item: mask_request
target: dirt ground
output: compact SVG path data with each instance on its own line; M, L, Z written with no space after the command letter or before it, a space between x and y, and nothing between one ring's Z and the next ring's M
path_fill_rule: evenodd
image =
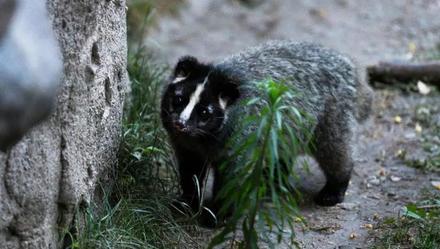
M232 0L192 0L183 6L175 16L160 17L157 29L148 35L146 42L165 62L173 64L181 55L190 54L207 61L211 61L237 51L248 46L257 44L270 39L287 39L317 42L350 55L363 67L381 60L407 60L436 46L440 41L440 0L387 0L356 1L342 0L316 1L298 0L267 0L255 7L243 6ZM430 127L421 126L422 132L416 130L416 110L423 106L430 110L434 121L440 124L440 97L439 92L424 96L416 92L408 93L396 89L392 90L377 90L371 118L366 122L358 126L357 143L357 158L352 180L344 203L335 207L325 208L316 206L311 202L306 202L301 209L308 222L309 229L296 231L303 248L369 248L376 236L374 227L381 218L396 215L404 204L418 199L423 188L432 188L429 181L440 180L440 175L436 173L427 173L407 167L402 159L397 154L405 153L411 159L425 156L421 146L422 137L430 131ZM323 177L319 170L311 170L315 174L304 177L304 186L310 193L317 192L323 184ZM401 122L396 122L395 116L401 117ZM372 230L368 224L374 225ZM290 248L287 244L282 248Z

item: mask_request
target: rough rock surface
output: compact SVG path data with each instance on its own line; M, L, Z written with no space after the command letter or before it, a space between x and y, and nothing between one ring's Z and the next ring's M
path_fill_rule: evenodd
M60 45L64 63L64 77L58 94L56 108L50 118L27 134L19 143L5 153L0 152L0 248L57 248L60 239L58 229L71 223L75 207L91 201L99 177L116 162L116 155L121 135L121 121L123 104L128 81L126 70L126 58L127 54L126 41L125 9L126 5L124 0L84 0L80 1L60 0L49 0L47 5L55 33Z

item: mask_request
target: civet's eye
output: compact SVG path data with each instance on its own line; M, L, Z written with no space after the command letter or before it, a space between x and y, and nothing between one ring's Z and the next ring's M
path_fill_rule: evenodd
M173 105L176 107L178 107L182 105L184 101L183 97L181 96L175 96L173 99Z
M210 118L211 114L211 113L208 108L204 107L203 107L199 109L199 115L201 119L201 120L206 122Z

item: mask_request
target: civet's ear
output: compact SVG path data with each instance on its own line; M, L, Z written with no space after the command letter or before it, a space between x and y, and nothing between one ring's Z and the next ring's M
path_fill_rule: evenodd
M236 101L240 96L240 92L236 83L237 82L228 82L224 84L223 89L220 93L219 97L225 101L227 107L228 106L234 104Z
M188 77L192 72L197 71L200 66L200 64L196 58L191 56L183 56L185 57L181 57L175 67L173 77L173 82L176 83L175 81L183 80L184 79Z
M219 97L220 104L224 108L227 106L231 105L236 102L236 101L240 96L239 84L239 80L233 76L229 76L225 73L221 72L213 72L209 78L210 82L213 86Z

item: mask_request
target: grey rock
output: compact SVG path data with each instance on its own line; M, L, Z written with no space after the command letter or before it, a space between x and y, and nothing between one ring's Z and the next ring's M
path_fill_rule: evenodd
M368 177L368 180L367 180L369 184L374 185L380 185L381 181L378 177L374 176L372 176Z
M2 17L0 31L3 35L0 44L0 150L4 150L20 139L23 134L34 125L48 116L51 110L62 70L61 55L52 30L50 21L43 1L22 0L16 1L6 0L5 7L0 9L0 16L6 15L10 18Z
M52 115L29 132L14 146L4 153L0 151L0 248L58 248L61 240L59 229L70 226L77 206L89 203L93 199L97 181L106 181L107 172L115 165L117 152L121 137L121 122L123 105L128 84L126 68L127 50L126 46L125 1L121 0L113 1L95 0L87 1L49 0L46 5L53 30L60 47L63 60L64 71L61 84L57 91ZM55 76L49 68L53 62L49 60L44 63L39 63L33 69L43 87L34 90L52 89ZM31 54L40 53L37 49L49 54L57 49L56 43L46 46L33 46L31 38L24 36L20 42L32 44L28 48ZM24 0L18 2L16 12L28 4L41 5L42 1ZM26 16L23 25L36 25L43 20ZM33 12L44 9L35 6ZM7 42L7 34L2 42ZM30 54L21 55L27 58ZM12 22L7 26L11 28Z
M394 182L399 182L402 178L397 176L391 175L390 178L391 181Z

